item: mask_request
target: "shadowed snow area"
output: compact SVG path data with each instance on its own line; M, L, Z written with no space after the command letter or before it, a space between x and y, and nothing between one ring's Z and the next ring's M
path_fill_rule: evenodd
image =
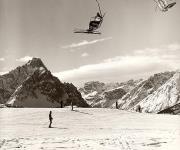
M150 114L134 113L112 109L84 108L75 108L75 111L70 111L70 108L57 109L57 108L52 109L44 108L2 108L0 111L0 149L5 150L28 149L26 150L35 149L54 150L58 149L73 150L141 150L178 150L180 146L179 138L180 140L180 116ZM52 124L53 128L48 128L48 116L50 109L52 112L53 122Z

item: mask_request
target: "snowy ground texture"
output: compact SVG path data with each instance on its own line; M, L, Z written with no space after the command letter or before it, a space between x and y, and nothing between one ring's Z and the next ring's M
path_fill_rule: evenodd
M83 108L75 108L75 111L70 111L70 108L56 109L52 109L52 115L54 119L52 124L54 128L48 128L48 114L51 109L43 108L39 109L25 108L2 108L0 111L0 150L17 150L21 149L30 150L39 150L37 149L52 150L62 149L69 150L180 150L180 116L166 115L146 114L134 113L112 109L97 109L91 108L87 109Z

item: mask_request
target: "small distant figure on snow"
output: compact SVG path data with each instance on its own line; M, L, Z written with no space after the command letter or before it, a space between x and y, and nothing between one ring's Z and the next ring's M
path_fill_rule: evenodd
M136 108L136 111L140 113L141 113L141 106L139 104Z
M53 118L52 117L52 111L50 111L49 116L49 122L50 120L49 128L53 127L51 126Z
M73 99L71 102L71 111L73 111Z
M118 109L118 101L116 101L116 109Z
M61 108L63 108L63 101L61 101Z

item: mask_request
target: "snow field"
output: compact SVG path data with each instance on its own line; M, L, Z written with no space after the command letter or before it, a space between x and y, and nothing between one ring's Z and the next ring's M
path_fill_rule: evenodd
M8 149L13 150L19 149L28 150L35 149L54 150L58 149L73 150L162 150L173 148L172 150L179 150L180 144L179 140L180 138L180 116L150 114L132 113L130 112L112 109L84 108L75 108L75 111L71 111L70 108L62 108L64 109L56 108L52 109L48 108L2 108L0 111L0 149L4 150ZM52 112L53 119L52 128L48 128L49 121L48 120L48 116L50 109Z

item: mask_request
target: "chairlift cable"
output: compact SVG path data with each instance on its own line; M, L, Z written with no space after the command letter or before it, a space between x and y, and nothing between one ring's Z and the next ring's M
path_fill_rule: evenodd
M98 0L95 1L97 2L100 14L102 17L102 14L99 2L98 1Z

